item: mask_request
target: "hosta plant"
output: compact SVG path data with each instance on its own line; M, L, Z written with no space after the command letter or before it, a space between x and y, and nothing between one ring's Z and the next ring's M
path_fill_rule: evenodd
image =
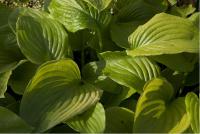
M60 0L46 0L42 9L36 9L21 7L13 8L0 4L0 102L0 133L16 132L41 133L41 132L56 133L74 133L78 132L83 133L199 133L199 95L198 91L199 87L199 43L199 13L197 8L195 8L196 1L181 2L174 0Z

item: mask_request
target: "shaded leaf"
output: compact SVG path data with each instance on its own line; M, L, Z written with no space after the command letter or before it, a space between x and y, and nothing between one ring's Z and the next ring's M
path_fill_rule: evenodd
M32 132L32 130L33 128L27 124L27 123L14 113L7 109L3 107L0 107L0 120L1 118L0 127L0 132L3 133L23 133Z
M23 95L25 89L28 84L28 83L32 77L33 77L38 66L29 62L26 62L24 63L16 68L17 69L13 70L11 77L10 76L9 84L14 92L18 94Z
M106 110L106 128L105 132L108 133L132 133L132 129L134 121L134 113L128 109L120 107L112 107L107 109Z

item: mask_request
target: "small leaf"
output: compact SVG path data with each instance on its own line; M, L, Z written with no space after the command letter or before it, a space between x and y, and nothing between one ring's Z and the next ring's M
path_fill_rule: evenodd
M4 94L6 92L7 88L8 81L12 72L10 71L4 73L0 73L0 98L4 98L5 97Z
M170 14L175 15L182 17L186 17L185 18L195 12L196 8L192 6L194 5L190 4L188 5L186 5L181 7L173 6L170 10Z
M41 65L32 79L29 83L25 91L21 102L20 111L20 115L30 124L36 128L35 132L43 132L49 129L62 122L74 117L75 116L82 113L92 106L96 104L100 98L101 92L95 87L93 85L81 82L80 72L76 63L69 59L64 59L66 60L51 61Z
M133 132L138 133L179 133L183 132L188 128L190 123L189 118L186 112L185 102L185 98L181 97L174 99L175 92L171 84L163 78L155 78L147 83L144 87L144 91L143 93L138 100L137 106L136 109L134 123Z
M17 31L16 33L19 46L22 52L26 57L27 59L36 64L40 64L46 61L65 58L65 57L70 55L70 49L68 45L68 36L65 30L60 23L59 23L48 14L44 12L31 9L24 9L26 10L22 10L22 12L17 22Z
M106 128L105 132L108 133L132 133L132 129L134 121L134 113L130 110L125 108L119 107L113 107L106 109Z
M27 123L14 113L9 110L5 108L0 106L0 120L1 118L0 125L0 132L3 133L23 133L32 132L32 130L33 128L27 124Z
M95 106L89 109L85 112L81 114L76 116L70 120L66 122L70 127L79 132L84 133L100 133L104 131L105 127L105 112L102 104L101 103L97 103Z
M195 94L191 92L187 94L185 100L186 106L186 110L188 114L190 117L191 125L193 132L198 133L200 133L199 126L199 110L200 106L199 103L199 99L196 94Z
M152 61L147 58L143 57L136 57L136 58L128 56L124 53L120 52L105 52L100 55L102 56L104 61L106 62L105 67L103 70L103 73L114 81L120 84L130 88L133 88L139 92L142 92L142 89L146 81L147 81L155 77L159 76L160 72L159 67Z
M52 0L49 5L48 9L49 9L51 15L59 21L71 32L75 32L80 30L89 28L90 29L96 29L103 28L107 27L111 19L111 13L110 15L109 11L104 11L100 12L96 9L93 7L95 4L95 8L96 6L97 1L101 1L104 2L101 0L77 0ZM103 1L106 3L107 3L105 0ZM89 4L86 2L90 2L90 4ZM93 5L92 7L91 4Z

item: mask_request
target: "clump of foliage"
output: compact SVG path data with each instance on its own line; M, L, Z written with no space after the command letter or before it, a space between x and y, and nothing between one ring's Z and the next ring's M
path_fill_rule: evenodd
M46 0L42 8L36 9L18 6L5 6L5 4L0 5L0 116L0 132L4 133L11 132L26 132L73 133L77 132L86 133L193 133L199 133L199 50L199 12L195 7L198 1L153 0Z

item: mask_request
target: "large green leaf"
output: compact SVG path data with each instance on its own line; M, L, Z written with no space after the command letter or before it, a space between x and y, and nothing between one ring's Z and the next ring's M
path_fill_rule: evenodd
M70 120L66 122L70 127L79 132L84 133L100 133L104 131L105 127L105 113L103 105L101 103L97 103L95 106L89 109L85 112L82 114L76 116Z
M28 84L28 83L30 80L34 75L38 66L29 62L26 62L24 63L16 68L17 69L13 70L12 74L9 81L9 84L14 92L21 95L23 94L25 89Z
M17 22L16 30L17 40L20 48L22 52L26 57L28 59L32 62L38 64L40 64L46 61L57 59L61 59L65 57L70 54L70 49L68 43L68 36L63 26L54 19L44 12L31 9L25 9L23 10L22 10L21 14Z
M151 0L117 0L117 1L114 5L114 9L113 13L116 18L116 20L111 26L111 36L113 41L118 45L123 48L130 48L130 46L128 42L128 38L129 36L138 26L143 24L154 15L160 12L162 12L166 10L167 8L167 4L165 0L156 0L155 2Z
M91 7L91 3L96 6L99 4L96 5L97 1L101 1L104 2L101 0L94 0L96 1L88 0L52 0L49 5L49 10L52 16L62 23L69 31L74 32L78 31L79 30L88 28L91 29L97 29L106 27L109 23L111 19L111 14L108 12L110 11L104 11L100 12L92 6ZM103 1L106 3L107 3L105 0Z
M134 120L134 113L130 110L125 108L119 107L113 107L106 109L106 128L105 132L108 133L131 133L132 131Z
M137 104L135 115L133 131L137 133L179 133L183 132L188 128L190 123L189 118L186 112L185 102L185 98L181 97L174 99L175 94L174 90L171 84L163 78L156 78L148 82L144 87L144 91L142 95L140 97Z
M199 103L199 99L197 95L191 92L187 94L186 97L185 101L186 105L186 109L188 114L190 117L191 125L193 132L198 133L200 133L199 126L199 111L200 107Z
M27 87L23 96L20 108L20 115L30 124L35 127L37 132L42 132L52 127L77 115L82 113L95 104L100 98L101 92L95 87L93 85L82 82L81 79L80 72L76 63L69 59L64 59L66 60L51 61L44 64L40 66L35 75L29 83Z
M160 13L162 14L155 15L152 19L142 26L138 27L136 31L135 30L131 36L130 34L129 41L131 45L131 50L126 51L128 54L134 56L151 56L167 54L175 54L184 52L193 53L198 53L199 48L198 41L198 30L195 26L190 20L170 15L164 13Z
M17 115L9 110L5 108L0 106L0 120L1 118L0 125L0 132L3 133L26 133L31 132L33 128L30 126L23 120Z
M160 73L159 68L155 63L147 58L143 57L136 57L127 56L125 53L121 52L105 52L101 54L101 55L105 61L106 62L105 67L103 70L103 73L107 76L109 77L116 82L122 85L126 86L130 88L133 88L139 92L142 92L142 89L144 85L146 82L147 81L155 77L159 76Z
M8 81L10 77L11 73L11 71L7 71L9 72L1 73L0 74L0 98L4 98L5 97L4 94L6 92L7 88Z

